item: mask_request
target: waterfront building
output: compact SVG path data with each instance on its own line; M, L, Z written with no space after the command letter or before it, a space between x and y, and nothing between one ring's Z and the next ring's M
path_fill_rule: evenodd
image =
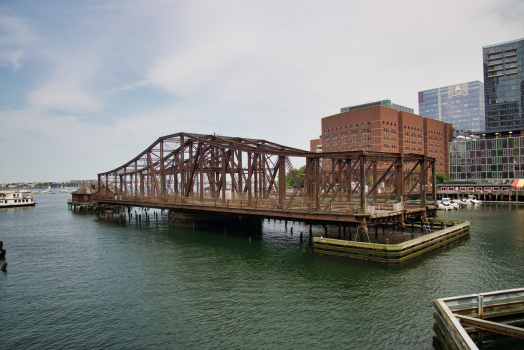
M452 132L452 125L444 122L403 111L380 105L367 107L353 110L322 118L322 152L364 151L423 154L427 156L436 158L435 164L437 172L449 174L449 151L448 147ZM332 165L328 162L324 162L324 166L328 168Z
M473 81L418 92L419 112L421 116L438 120L452 124L455 130L467 130L476 132L485 130L484 88L484 84L479 81Z
M98 191L98 185L96 184L87 184L72 192L72 203L77 204L93 203L94 202L93 198L94 194Z
M319 139L316 139L310 140L310 150L311 152L322 153L322 137L321 135Z
M450 151L449 157L450 161L450 176L452 180L487 180L492 181L509 182L516 178L524 178L524 130L519 130L500 132L475 133L476 139L468 138L458 138L451 142L449 147Z
M485 95L486 131L502 132L508 130L522 129L524 125L524 38L508 42L485 46L483 48L484 89Z
M383 99L385 100L381 100L372 102L368 102L363 104L359 104L343 107L340 110L341 113L353 110L374 106L383 106L392 108L397 110L398 111L402 111L410 113L414 113L414 109L396 104L392 103L390 99Z

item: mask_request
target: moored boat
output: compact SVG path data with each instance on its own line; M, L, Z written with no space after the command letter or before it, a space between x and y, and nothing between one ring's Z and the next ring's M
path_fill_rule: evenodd
M24 194L14 191L0 191L0 208L24 207L25 206L34 206L36 203L32 195Z
M452 202L450 198L442 198L442 200L441 201L437 201L439 210L440 209L449 210L459 209L459 204Z
M482 201L478 199L477 199L475 195L469 195L469 200L470 200L472 204L482 204Z

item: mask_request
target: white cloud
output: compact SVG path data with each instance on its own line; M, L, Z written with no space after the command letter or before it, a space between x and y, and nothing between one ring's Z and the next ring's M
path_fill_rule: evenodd
M129 160L160 136L181 131L261 138L307 150L310 138L318 138L321 118L336 113L341 106L389 97L397 103L417 109L417 91L473 80L482 80L482 46L514 39L516 34L524 32L524 24L515 13L522 13L521 2L481 0L471 1L335 1L187 1L177 2L157 0L147 2L134 1L123 5L118 1L100 2L100 6L85 6L74 3L49 10L48 17L34 15L37 11L0 17L0 64L21 73L28 66L36 72L30 82L23 86L28 105L0 112L1 134L9 137L7 130L32 133L43 149L91 157L108 155L91 161L103 171ZM95 115L106 121L103 126L88 120ZM53 163L55 168L67 169L66 165ZM39 66L29 66L29 61L37 62ZM510 14L508 8L518 9Z
M91 95L83 90L73 81L68 80L58 81L55 80L47 84L43 87L31 93L30 100L33 105L39 108L44 109L68 111L81 111L85 113L95 111L100 108L100 103Z
M22 59L26 56L25 50L34 40L34 36L25 23L25 21L18 17L6 15L0 15L0 65L8 65L12 67L15 72L20 68Z

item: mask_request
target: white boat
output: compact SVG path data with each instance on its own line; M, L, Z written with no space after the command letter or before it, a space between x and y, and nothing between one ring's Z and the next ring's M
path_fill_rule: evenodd
M441 201L437 201L439 210L440 209L447 210L449 210L459 209L459 204L452 202L450 198L442 198L442 200Z
M459 208L453 203L448 204L440 203L438 205L438 209L445 210L454 210Z
M32 195L25 194L19 193L15 191L0 191L0 208L22 207L27 206L34 206L36 203Z
M40 192L41 193L47 193L51 192L51 187L49 186L48 185L48 189Z
M69 191L68 191L61 186L60 194L61 193L69 193Z
M469 198L463 197L461 197L457 200L459 204L468 205L474 204L473 203Z
M474 195L469 195L469 199L472 203L473 204L482 204L482 201L475 198L477 197Z

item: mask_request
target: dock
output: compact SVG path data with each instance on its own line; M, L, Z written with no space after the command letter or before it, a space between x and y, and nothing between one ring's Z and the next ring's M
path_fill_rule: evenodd
M453 242L468 235L470 231L470 222L447 221L437 220L430 220L429 223L420 222L417 226L423 230L427 230L428 234L397 244L383 244L318 237L313 238L314 253L354 259L366 260L389 264L400 264L428 252ZM440 227L440 229L433 231L434 227Z
M524 339L524 292L523 288L453 297L433 300L435 310L434 314L435 322L433 329L435 333L434 343L438 348L445 349L476 350L482 347L484 340L500 337L513 337Z

